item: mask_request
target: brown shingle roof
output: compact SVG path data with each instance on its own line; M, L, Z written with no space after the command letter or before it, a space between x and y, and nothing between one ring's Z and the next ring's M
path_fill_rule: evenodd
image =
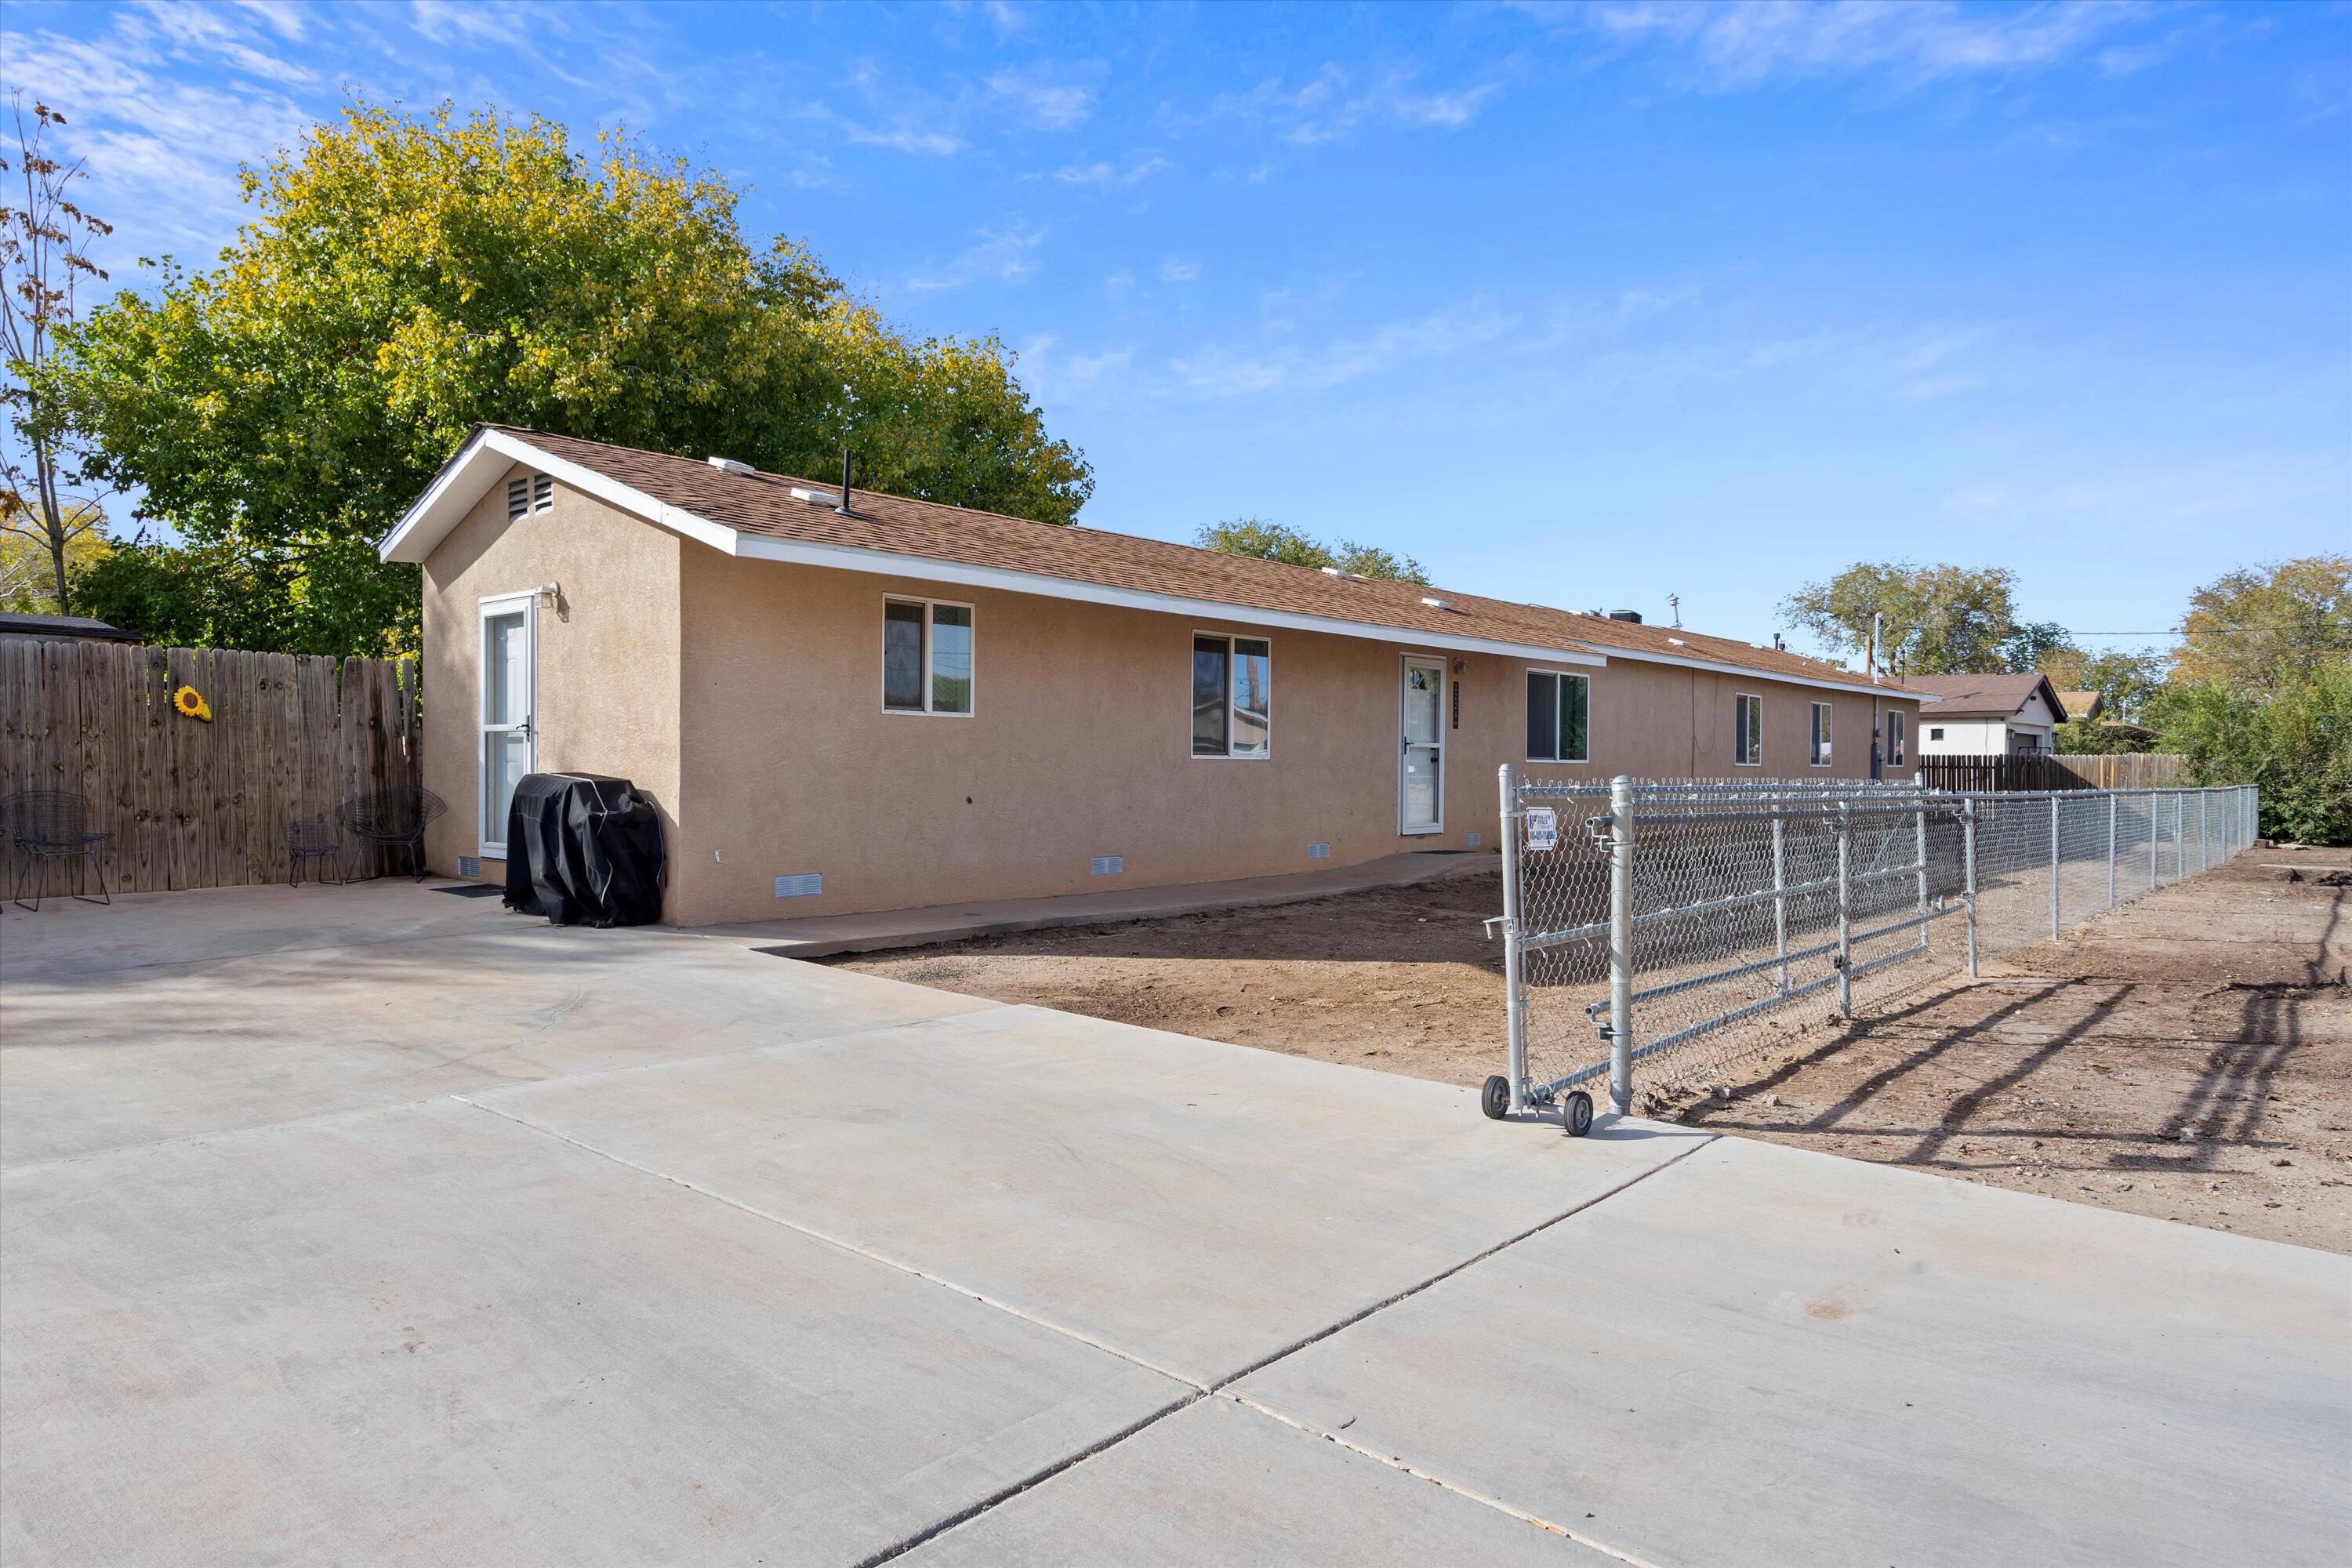
M1078 526L1061 526L874 491L857 490L851 518L791 494L795 487L833 495L838 484L762 472L737 473L698 460L508 426L491 427L713 523L750 534L882 552L958 564L1028 573L1091 584L1453 637L1725 664L1800 680L1865 684L1864 679L1830 664L1727 638L1394 582L1335 577L1321 571ZM1889 681L1889 694L1914 694Z
M2018 674L1971 674L1941 676L1910 675L1906 684L1940 698L1933 711L1937 719L2011 718L2039 689L2060 720L2065 719L2067 710L2043 676L2034 673Z

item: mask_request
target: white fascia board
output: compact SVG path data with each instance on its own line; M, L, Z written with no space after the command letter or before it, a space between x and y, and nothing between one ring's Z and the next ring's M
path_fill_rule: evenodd
M1608 657L1595 652L1423 631L1098 584L1034 573L966 564L900 553L740 531L678 509L602 474L553 456L507 432L482 430L464 447L378 547L382 560L422 561L479 500L509 462L525 462L570 488L730 555L1113 605L1252 626L1316 632L1451 652L1470 652L1579 667L1604 668Z
M744 557L1016 593L1252 626L1313 632L1452 652L1471 652L1558 664L1598 668L1607 665L1607 657L1594 652L1432 632L1094 584L1040 574L955 563L873 550L745 533L738 534L735 552Z
M566 487L728 553L737 553L738 531L677 509L600 473L555 456L515 436L498 430L482 430L473 437L378 545L380 560L422 562L486 494L493 481L514 462L526 463Z
M1938 699L1906 690L1897 690L1880 686L1791 674L1715 661L1609 647L1610 657L1622 660L1654 663L1734 676L1753 680L1766 680L1854 694L1880 696L1890 700L1933 702Z

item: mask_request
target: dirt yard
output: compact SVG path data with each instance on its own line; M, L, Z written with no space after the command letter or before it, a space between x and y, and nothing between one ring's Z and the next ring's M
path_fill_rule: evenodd
M1727 1099L1688 1100L1673 1112L1698 1126L2346 1253L2352 1241L2352 851L2260 849L1992 964L1980 984L1934 984L1849 1029L1823 1026L1722 1076ZM1499 908L1499 873L1489 861L1419 886L1152 922L1053 930L832 962L924 984L1456 1083L1475 1084L1501 1065L1501 954L1479 924Z

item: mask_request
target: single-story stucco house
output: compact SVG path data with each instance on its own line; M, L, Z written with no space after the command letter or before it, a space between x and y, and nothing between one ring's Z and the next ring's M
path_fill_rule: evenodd
M1906 675L1905 685L1936 698L1919 749L1926 755L2010 755L2052 752L2055 727L2069 718L2067 707L2045 676L2027 673L1937 676Z
M495 879L503 873L505 804L526 772L626 775L658 805L670 864L665 920L688 925L1033 896L1287 872L1420 848L1495 845L1499 763L1561 775L1867 777L1874 729L1887 732L1886 777L1906 779L1919 694L1794 655L1692 632L1228 555L1171 543L859 490L843 510L837 486L499 426L478 428L380 545L383 557L423 564L424 781L450 804L426 839L436 871Z

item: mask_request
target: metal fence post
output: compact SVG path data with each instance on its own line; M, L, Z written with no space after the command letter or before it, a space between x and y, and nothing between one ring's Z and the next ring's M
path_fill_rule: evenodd
M2148 863L2148 891L2154 891L2159 887L2160 819L2160 793L2152 791L2146 797L2148 819L2149 851Z
M2107 795L2107 908L2115 908L2115 810L2116 806L2116 798L2111 789Z
M2210 824L2209 820L2210 791L2201 789L2197 793L2200 803L2199 868L2200 874L2210 868Z
M1633 1041L1633 999L1634 962L1633 921L1634 832L1633 817L1633 786L1630 775L1616 775L1611 783L1611 889L1610 995L1612 1025L1610 1073L1612 1107L1620 1116L1630 1112L1632 1102L1631 1062Z
M1850 803L1842 799L1837 805L1837 958L1839 1008L1841 1019L1852 1019L1851 958Z
M1963 802L1962 818L1963 831L1964 886L1967 939L1967 970L1971 980L1978 977L1979 947L1978 939L1977 859L1977 826L1976 799L1967 796Z
M1776 814L1770 824L1773 887L1776 895L1774 901L1775 950L1780 962L1775 972L1775 988L1785 994L1789 985L1788 964L1788 921L1786 899L1781 893L1786 884L1785 863L1785 822L1779 814L1784 803L1779 797L1772 797L1772 808Z
M2061 806L2058 795L2054 793L2049 797L2050 810L2050 842L2051 871L2050 892L2051 934L2054 938L2062 934L2061 908Z
M1500 844L1503 866L1503 917L1507 995L1507 1026L1510 1113L1524 1113L1528 1082L1526 1054L1526 999L1523 987L1519 926L1520 831L1513 767L1507 762L1498 770L1500 798Z
M1927 919L1929 909L1929 893L1927 783L1923 773L1914 780L1918 793L1918 806L1916 814L1915 833L1917 868L1916 912L1920 921L1917 947L1924 952L1930 948L1931 926Z

